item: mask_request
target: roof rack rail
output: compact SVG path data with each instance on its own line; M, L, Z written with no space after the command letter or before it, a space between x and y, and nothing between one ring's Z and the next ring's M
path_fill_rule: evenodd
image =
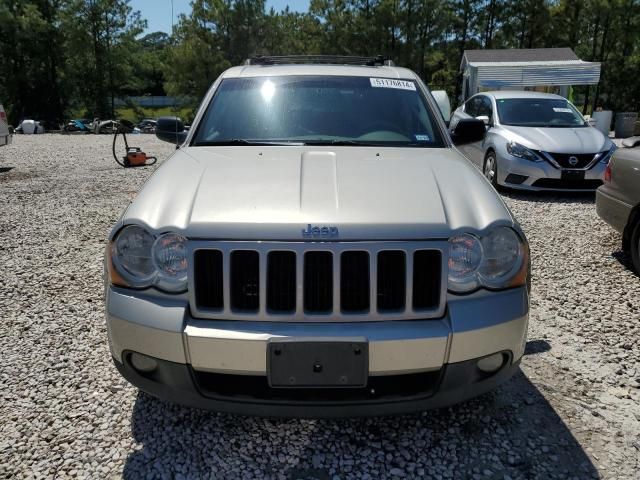
M395 66L393 61L381 55L371 57L365 56L351 56L329 55L299 55L269 56L257 55L251 57L245 61L245 65L276 65L299 64L320 64L343 65L378 66Z

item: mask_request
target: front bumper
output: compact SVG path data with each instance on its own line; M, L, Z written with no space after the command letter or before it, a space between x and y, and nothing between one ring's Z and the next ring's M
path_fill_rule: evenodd
M227 412L268 416L291 416L310 417L376 415L415 411L457 403L490 390L513 374L524 351L528 318L528 293L525 287L499 292L480 291L464 296L448 295L446 315L442 319L377 322L327 323L295 323L203 320L191 318L187 300L111 287L106 287L107 321L111 351L117 368L131 383L153 395L187 405ZM272 389L267 386L267 347L270 340L282 338L330 341L364 339L369 345L369 385L364 389L342 389L338 392L320 391L304 392L299 389ZM134 351L155 359L158 367L152 372L137 371L131 364L131 355ZM497 371L487 374L478 369L477 360L498 353L503 356L503 363Z
M534 191L581 191L592 192L602 184L606 164L599 162L585 172L584 182L564 182L561 178L561 170L555 167L546 161L534 162L512 156L505 151L498 153L498 183L503 186L515 189ZM521 177L527 178L520 183Z

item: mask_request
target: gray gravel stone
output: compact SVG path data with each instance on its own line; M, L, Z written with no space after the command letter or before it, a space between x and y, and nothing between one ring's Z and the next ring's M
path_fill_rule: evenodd
M411 416L326 421L243 418L184 408L156 400L128 385L113 368L106 339L102 294L102 260L107 232L150 173L174 150L151 136L135 136L129 142L162 159L152 168L123 170L110 159L110 136L16 135L14 144L0 149L0 241L0 478L219 478L312 479L391 478L395 477L540 479L555 478L638 478L640 439L640 279L629 270L630 259L620 251L620 236L597 218L592 195L568 195L504 193L505 200L525 229L532 248L533 284L529 341L520 374L494 392L461 405Z

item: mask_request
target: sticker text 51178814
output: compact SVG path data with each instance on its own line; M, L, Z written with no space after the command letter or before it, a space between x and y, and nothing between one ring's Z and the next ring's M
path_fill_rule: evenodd
M391 88L407 90L416 91L416 87L414 82L406 80L393 79L385 78L370 78L371 85L372 87Z

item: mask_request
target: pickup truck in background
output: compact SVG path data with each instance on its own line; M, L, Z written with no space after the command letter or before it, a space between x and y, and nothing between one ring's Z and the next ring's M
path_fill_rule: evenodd
M8 123L6 114L1 103L0 106L0 147L7 145L11 143L12 137L9 131Z

